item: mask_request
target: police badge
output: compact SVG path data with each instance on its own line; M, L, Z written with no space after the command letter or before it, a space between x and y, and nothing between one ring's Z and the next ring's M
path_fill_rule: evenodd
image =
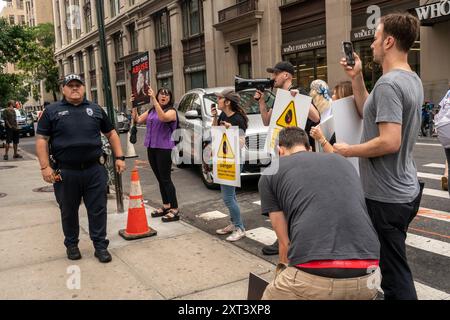
M86 111L88 115L92 117L93 115L93 110L91 108L87 108Z

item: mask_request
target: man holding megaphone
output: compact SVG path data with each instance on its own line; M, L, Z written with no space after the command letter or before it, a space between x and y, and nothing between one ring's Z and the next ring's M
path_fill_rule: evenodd
M301 92L293 86L293 79L295 72L294 66L290 62L284 61L278 63L272 68L268 68L267 72L272 74L271 78L274 88L286 90L290 91L293 96ZM254 99L259 102L260 112L264 126L269 126L270 124L273 109L268 109L264 96L264 92L257 88ZM312 127L318 125L320 121L320 112L311 104L305 131L309 133ZM262 253L265 255L277 255L279 251L278 239L276 242L271 245L266 246L262 248ZM311 146L314 146L314 138L309 137ZM307 94L305 91L303 94Z

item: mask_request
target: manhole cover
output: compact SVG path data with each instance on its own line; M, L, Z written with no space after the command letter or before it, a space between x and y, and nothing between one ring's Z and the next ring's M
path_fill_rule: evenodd
M16 168L16 166L0 166L0 170L4 170Z
M8 195L5 193L0 193L0 198L6 197Z
M44 186L46 187L42 187L34 189L33 188L33 192L54 192L54 190L53 186Z

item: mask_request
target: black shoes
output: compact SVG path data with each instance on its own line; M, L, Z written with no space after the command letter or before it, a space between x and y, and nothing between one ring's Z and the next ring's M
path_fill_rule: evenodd
M265 255L277 255L279 252L279 247L278 240L277 240L271 245L269 245L262 248L262 253Z
M76 247L71 247L67 248L66 253L67 251L67 256L69 260L80 260L82 257L79 248L75 246Z
M98 250L96 248L94 256L102 263L107 263L112 261L112 257L108 250L104 249Z

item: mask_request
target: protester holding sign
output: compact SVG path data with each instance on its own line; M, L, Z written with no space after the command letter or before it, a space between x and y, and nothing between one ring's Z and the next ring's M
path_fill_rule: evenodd
M148 159L154 174L158 181L161 195L164 206L151 213L153 218L162 217L162 222L171 222L180 220L176 190L171 178L172 158L171 159L172 150L175 146L175 142L172 139L172 134L177 129L178 123L177 112L174 108L174 99L171 91L163 88L159 90L155 97L154 91L150 87L148 94L153 104L154 108L138 116L136 108L133 109L133 115L134 123L139 124L147 123L147 131L144 144L147 149L148 155Z
M450 89L446 95L440 103L440 109L439 113L435 116L435 124L437 131L439 140L440 140L444 148L447 159L444 175L442 178L442 189L450 191L448 187L448 164L450 161Z
M356 105L359 115L364 119L362 143L357 145L338 143L334 145L334 151L346 157L360 157L360 173L369 213L376 229L381 243L381 255L380 264L382 275L382 287L385 299L417 300L417 295L412 275L407 259L405 242L409 225L416 215L420 206L421 192L417 176L417 171L413 156L413 150L420 129L421 113L421 106L424 100L424 92L421 79L412 70L408 62L408 53L419 36L420 24L417 18L409 14L391 14L381 18L372 46L374 61L382 65L383 75L378 81L370 95L365 87L362 62L358 55L354 53L356 64L349 67L345 58L340 61L352 83Z
M240 96L232 90L227 89L220 93L216 93L218 100L218 109L222 111L219 117L216 108L213 106L211 111L213 116L213 126L222 126L228 129L234 126L238 127L240 131L241 148L245 143L245 132L248 127L248 118L244 110L239 106ZM231 224L223 228L216 231L217 234L222 235L232 234L225 240L232 242L237 241L245 237L245 228L241 218L240 208L236 196L236 187L220 184L221 190L224 203L227 207L229 211L231 220ZM240 148L239 150L235 150L235 152L240 152Z
M310 132L310 136L314 138L318 142L319 142L325 153L334 153L333 145L336 141L335 133L329 142L322 132L320 125L319 126L313 127ZM339 100L353 95L352 83L348 81L343 81L345 82L341 82L334 88L332 98L333 101Z

